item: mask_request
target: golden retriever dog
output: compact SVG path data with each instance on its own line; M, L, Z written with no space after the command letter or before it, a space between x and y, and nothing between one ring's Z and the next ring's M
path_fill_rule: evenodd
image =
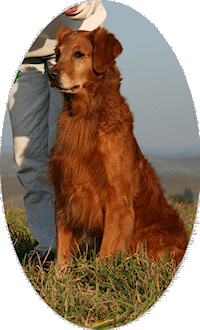
M63 107L58 120L56 141L51 153L49 167L50 180L53 186L55 195L55 210L57 237L56 256L59 267L70 261L70 255L76 253L84 232L90 237L95 237L99 248L99 259L112 256L116 253L129 251L133 256L137 248L139 252L146 246L148 255L152 260L164 258L166 253L171 255L177 262L181 261L188 243L188 236L183 223L178 214L166 201L155 171L145 158L140 149L133 134L133 117L124 98L120 93L120 75L115 62L116 57L122 52L122 46L115 36L102 27L91 32L85 31L76 31L63 27L59 32L57 38L57 45L55 50L57 63L49 72L50 84L63 94L64 100Z

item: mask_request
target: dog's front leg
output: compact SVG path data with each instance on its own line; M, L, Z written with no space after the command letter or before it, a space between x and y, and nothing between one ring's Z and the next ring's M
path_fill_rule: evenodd
M57 232L56 249L56 258L58 266L58 268L61 268L69 262L71 254L72 254L76 253L81 239L81 235L77 234L75 234L73 230L61 224L57 224L56 228Z
M112 256L114 253L118 253L122 251L124 252L128 250L131 238L133 234L134 218L134 213L132 207L126 207L116 203L111 204L107 206L105 213L104 225L104 229L102 242L100 250L99 259L106 257Z

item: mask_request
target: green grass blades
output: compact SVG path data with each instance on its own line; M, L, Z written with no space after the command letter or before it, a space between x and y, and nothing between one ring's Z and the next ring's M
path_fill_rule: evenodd
M24 74L19 70L15 79L14 83L16 83L19 78Z
M135 255L134 259L127 253L122 253L107 261L97 262L95 250L88 249L87 245L80 249L76 257L72 258L71 263L60 272L54 264L48 270L43 266L42 262L37 265L32 264L27 256L28 251L37 244L31 236L26 223L26 219L24 210L16 210L12 208L5 208L6 216L11 237L19 259L27 276L35 289L49 306L56 312L64 318L80 326L96 329L109 329L123 325L137 318L147 311L159 298L167 288L174 276L177 270L177 266L166 257L164 261L151 262L148 257L145 251L145 246L143 253ZM179 211L189 233L191 234L196 213L196 207L186 204L179 204L175 201L169 200L170 204Z

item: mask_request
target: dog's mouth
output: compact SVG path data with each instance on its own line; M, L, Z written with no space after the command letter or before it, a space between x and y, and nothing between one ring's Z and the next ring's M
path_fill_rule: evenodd
M59 92L64 93L70 93L74 94L79 92L81 90L82 86L80 85L76 85L69 88L64 88L58 85L54 84L51 83L52 87L56 88Z

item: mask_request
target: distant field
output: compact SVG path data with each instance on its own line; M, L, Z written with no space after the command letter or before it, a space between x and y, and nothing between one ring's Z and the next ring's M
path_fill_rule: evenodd
M194 197L195 201L198 197L200 189L200 156L196 156L198 157L174 158L148 157L149 162L151 162L157 173L160 178L162 186L165 192L166 196L177 194L182 194L186 188L192 190Z
M200 176L200 156L193 157L177 158L168 158L156 156L152 157L151 157L150 156L146 158L149 160L156 170L158 175L161 176Z
M148 156L149 163L151 162L160 178L162 186L165 192L166 196L177 194L182 194L186 188L191 190L194 197L194 202L198 197L200 186L200 156L193 157L179 158L166 158L155 156L154 157ZM17 167L13 160L13 156L9 154L2 154L0 157L3 198L6 204L21 207L23 204L23 200L24 188L19 182L17 178Z

